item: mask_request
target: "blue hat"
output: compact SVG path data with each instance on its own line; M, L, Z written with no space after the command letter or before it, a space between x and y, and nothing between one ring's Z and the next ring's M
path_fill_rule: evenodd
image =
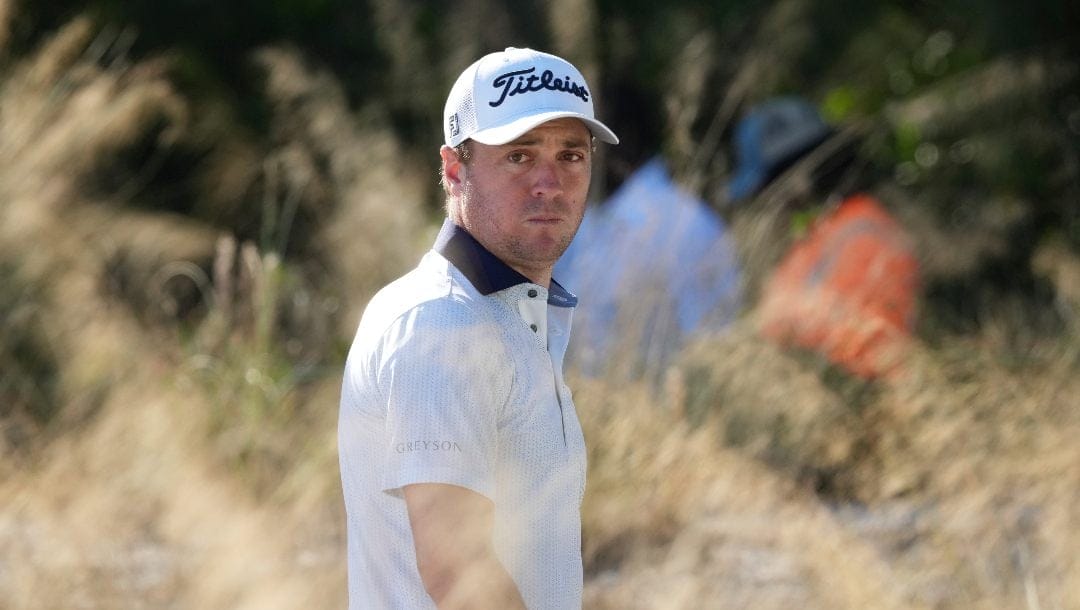
M755 107L736 125L733 139L737 163L733 177L727 188L729 201L737 201L754 195L782 170L804 154L824 141L832 131L814 108L805 100L795 97L782 97L769 100Z

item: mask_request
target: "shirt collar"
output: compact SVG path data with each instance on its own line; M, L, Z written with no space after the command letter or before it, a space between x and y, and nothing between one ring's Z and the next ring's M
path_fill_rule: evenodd
M483 246L465 229L456 225L448 218L444 223L432 248L453 264L470 282L480 293L486 296L525 283L532 283L529 279L502 261ZM559 307L571 308L577 306L578 298L552 279L551 285L548 291L548 304Z

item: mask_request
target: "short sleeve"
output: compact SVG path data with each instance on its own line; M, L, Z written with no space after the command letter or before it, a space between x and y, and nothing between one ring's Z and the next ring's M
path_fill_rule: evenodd
M461 486L493 499L498 418L508 400L513 378L513 369L498 325L465 302L443 299L423 304L404 314L386 331L378 373L378 384L387 406L386 465L383 491L396 494L406 485L418 483L441 483Z

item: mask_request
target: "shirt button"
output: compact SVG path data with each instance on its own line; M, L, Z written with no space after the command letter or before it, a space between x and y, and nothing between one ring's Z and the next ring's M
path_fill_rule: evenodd
M529 289L527 294L529 298L533 298L537 297L538 293L535 289Z
M530 324L530 327L533 332L537 332L538 330L538 326L535 324Z

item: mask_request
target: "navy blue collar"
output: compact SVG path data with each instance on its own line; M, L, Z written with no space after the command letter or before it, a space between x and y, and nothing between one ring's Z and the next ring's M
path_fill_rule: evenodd
M450 219L446 219L432 248L450 261L470 282L484 296L524 283L533 283L529 279L505 263L485 248L466 230L453 223ZM577 297L566 290L553 279L548 292L548 304L560 307L575 307L578 301Z

